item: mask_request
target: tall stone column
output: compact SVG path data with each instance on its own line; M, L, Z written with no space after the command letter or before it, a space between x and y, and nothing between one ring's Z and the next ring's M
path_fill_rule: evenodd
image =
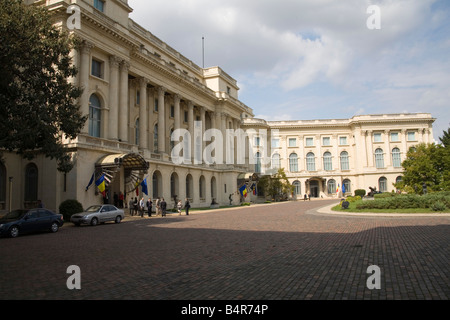
M191 140L191 147L189 151L189 156L188 158L192 161L194 154L194 148L195 144L194 135L194 105L192 101L189 101L188 104L188 130L190 134Z
M181 127L181 108L180 106L181 96L177 94L176 93L173 97L174 101L174 130L180 129Z
M90 57L91 49L95 47L93 44L87 41L83 41L83 42L80 48L81 53L80 57L79 76L79 86L83 91L81 96L79 100L80 104L80 109L83 116L89 114L89 85L90 63ZM89 128L88 121L83 128L81 132L86 134L89 132Z
M164 153L166 152L165 143L165 95L166 89L163 87L159 87L158 90L158 153Z
M119 113L118 104L119 82L119 65L120 61L118 57L114 56L110 56L110 68L109 91L109 119L104 119L103 123L108 125L108 139L114 140L118 140L118 123Z
M373 132L372 130L368 130L367 133L367 140L368 142L367 147L368 163L368 167L373 167L374 165L374 159L373 140Z
M391 166L391 150L389 142L390 138L390 132L389 130L385 130L384 132L385 140L385 149L384 153L385 155L385 166L386 168Z
M128 142L129 106L128 98L129 96L129 87L128 72L130 65L130 63L124 60L121 64L120 73L120 82L119 105L119 138L121 141Z
M148 123L147 116L148 112L147 111L147 106L148 96L147 89L148 79L144 78L140 78L139 82L140 86L140 91L139 126L139 147L142 149L148 149L148 129L147 127Z

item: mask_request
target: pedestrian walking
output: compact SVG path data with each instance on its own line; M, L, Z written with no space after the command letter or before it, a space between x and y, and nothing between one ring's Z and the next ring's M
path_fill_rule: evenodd
M160 204L161 208L161 213L164 218L166 215L167 204L164 198L163 197Z
M180 199L177 204L177 208L179 215L181 215L182 203Z
M133 212L134 208L133 200L131 197L128 204L129 212L130 216L133 216Z
M148 217L151 217L152 209L152 202L150 197L147 201L148 215Z
M135 197L134 200L133 204L133 208L134 210L133 215L137 215L138 213L138 207L139 203L137 197Z
M186 213L186 215L189 215L189 209L191 206L190 207L190 203L187 197L185 200L185 205L184 205Z

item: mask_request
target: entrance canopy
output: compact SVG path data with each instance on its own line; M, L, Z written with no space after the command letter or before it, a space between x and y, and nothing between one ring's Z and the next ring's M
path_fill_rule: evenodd
M145 161L145 160L141 155L133 153L127 154L117 154L109 155L105 156L98 161L97 160L96 167L98 169L111 169L123 167L130 170L148 171L149 167L149 162Z

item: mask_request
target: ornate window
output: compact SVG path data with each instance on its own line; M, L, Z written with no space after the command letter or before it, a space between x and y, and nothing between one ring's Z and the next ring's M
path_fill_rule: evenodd
M332 156L330 152L325 152L323 158L323 160L324 170L329 171L333 170L332 161Z
M314 171L316 170L315 165L315 157L314 153L310 152L306 155L307 172L308 171Z
M96 94L92 94L89 101L89 135L95 137L100 137L101 127L101 104L100 100Z
M296 153L291 153L289 157L289 171L292 172L297 172L298 170L298 158Z

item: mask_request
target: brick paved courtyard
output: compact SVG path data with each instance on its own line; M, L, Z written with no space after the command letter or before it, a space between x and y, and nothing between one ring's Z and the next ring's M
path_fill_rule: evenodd
M446 300L450 298L449 263L450 217L359 217L317 213L315 209L333 202L320 200L281 203L203 212L194 212L188 216L170 215L164 218L129 218L121 224L108 224L95 227L75 227L68 223L56 234L45 233L21 236L15 239L0 239L0 299L118 299L185 300L284 300L323 299L329 300L364 299L380 300L387 299L439 299ZM81 290L70 290L66 288L67 268L72 264L81 268ZM371 265L379 265L381 273L381 289L368 289L366 283L369 276L366 269Z

